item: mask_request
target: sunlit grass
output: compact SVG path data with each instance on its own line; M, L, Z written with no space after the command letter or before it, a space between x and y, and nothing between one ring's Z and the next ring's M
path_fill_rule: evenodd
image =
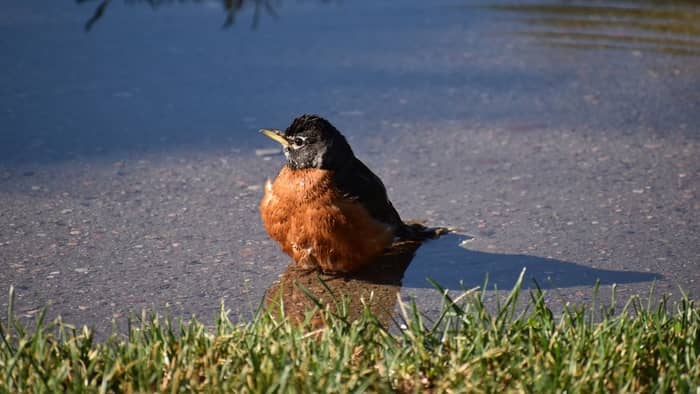
M350 321L341 307L322 311L326 325L319 329L309 325L293 325L283 318L281 308L261 311L252 322L233 324L223 307L216 322L209 327L196 320L175 325L168 319L144 312L123 336L115 334L103 342L97 342L89 329L75 329L59 319L47 324L40 315L36 326L30 329L18 323L10 306L7 325L0 325L0 392L132 392L136 391L193 392L287 392L432 391L485 392L508 391L543 392L698 392L700 383L700 309L686 297L671 308L665 301L644 303L637 297L631 298L622 311L609 305L567 308L557 317L544 301L544 294L538 290L519 302L522 278L495 312L485 306L482 292L471 290L452 299L446 294L443 312L433 320L424 317L413 302L400 302L399 328L385 328L367 309L358 320Z

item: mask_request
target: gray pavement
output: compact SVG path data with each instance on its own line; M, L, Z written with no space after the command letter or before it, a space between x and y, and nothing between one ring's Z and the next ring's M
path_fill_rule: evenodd
M655 281L657 291L678 297L681 288L696 300L700 295L700 56L664 51L664 43L616 48L606 45L574 47L555 45L534 35L518 13L440 3L374 4L360 2L342 6L284 4L282 18L266 20L260 30L208 31L202 20L216 14L204 7L174 6L153 15L142 15L137 8L116 9L69 48L67 28L83 19L68 3L55 24L41 25L54 32L65 53L56 49L58 68L77 62L89 75L47 74L39 81L31 70L43 71L54 52L23 52L21 44L1 43L13 53L0 102L4 107L0 173L0 307L6 308L9 285L16 288L16 312L29 320L45 305L71 323L92 325L104 334L115 320L122 326L128 314L148 307L186 318L194 314L210 321L223 300L234 318L249 319L289 262L263 231L257 209L265 179L274 176L284 162L281 155L255 155L273 144L255 133L259 127L283 127L300 112L319 112L344 131L357 155L384 180L394 204L404 218L457 228L459 232L421 246L402 277L402 297L416 296L428 311L439 307L439 297L424 279L429 276L454 291L481 285L486 274L499 289L508 289L524 267L528 289L535 279L547 289L554 305L591 302L594 282L599 278L603 298L616 286L620 303L633 294L646 294ZM172 67L152 71L138 60L145 43L119 39L118 22L132 16L156 41L165 40ZM92 68L91 56L100 57L104 48L135 48L126 64L144 75L118 74L123 64L105 64L101 73ZM25 25L33 23L19 3L9 7L19 16L2 25L7 31L23 30L25 42L51 46ZM205 37L177 36L177 22L194 21L183 28ZM612 26L627 34L647 35L627 27ZM200 51L221 56L202 61Z

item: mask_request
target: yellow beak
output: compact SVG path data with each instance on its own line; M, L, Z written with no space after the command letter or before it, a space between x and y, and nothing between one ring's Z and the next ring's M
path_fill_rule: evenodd
M284 147L286 147L290 145L288 141L281 135L281 131L277 130L269 129L261 129L260 132L264 135L276 141L282 145Z

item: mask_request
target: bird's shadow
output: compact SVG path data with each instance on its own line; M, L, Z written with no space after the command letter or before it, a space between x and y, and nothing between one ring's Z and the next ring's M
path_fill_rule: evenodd
M490 253L468 249L470 236L456 233L450 233L438 239L427 242L418 249L403 276L402 287L420 288L433 287L427 279L429 278L447 289L461 290L483 285L487 276L489 288L495 286L500 289L509 289L513 287L522 270L526 269L522 288L533 288L536 282L541 288L562 288L580 286L593 286L598 281L603 285L645 282L662 279L662 275L649 272L607 270L594 268L576 263L550 258L519 254Z
M365 304L362 300L373 299L368 304L374 314L387 323L390 319L397 301L396 294L402 288L434 288L428 278L447 289L458 290L468 289L483 285L485 277L488 276L488 286L508 290L514 286L522 270L527 269L521 288L532 288L536 283L542 288L559 288L579 286L594 286L597 281L602 285L646 282L661 279L661 274L645 272L602 270L575 263L549 258L518 254L489 253L467 249L471 236L455 233L450 233L423 243L415 241L403 241L395 243L390 249L362 270L351 274L331 275L300 269L292 262L274 285L267 291L267 304L277 306L281 300L288 317L300 321L309 316L305 314L317 304L310 299L322 299L326 302L347 296L350 317L357 317Z

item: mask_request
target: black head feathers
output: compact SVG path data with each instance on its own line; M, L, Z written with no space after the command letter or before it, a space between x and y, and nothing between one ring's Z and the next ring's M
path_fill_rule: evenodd
M293 169L318 168L322 169L335 170L339 169L354 158L352 150L344 136L327 120L319 116L306 114L296 118L285 131L283 137L289 143L283 148L289 166Z

